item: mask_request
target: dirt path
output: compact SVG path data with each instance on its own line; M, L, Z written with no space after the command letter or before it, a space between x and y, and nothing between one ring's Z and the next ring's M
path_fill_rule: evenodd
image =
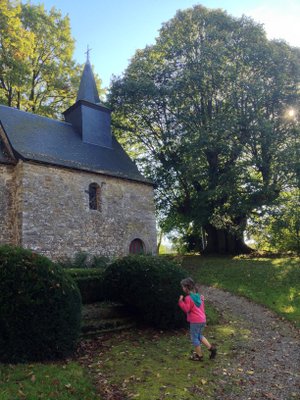
M236 344L234 361L226 369L220 372L224 383L234 382L242 388L242 394L234 394L234 387L231 392L225 391L220 387L220 393L216 398L221 400L248 400L256 399L291 400L300 399L300 335L297 329L287 322L282 320L271 311L244 298L235 296L229 293L210 287L201 287L201 293L228 319L238 320L241 327L250 330L249 340L246 344L241 342ZM222 348L220 346L218 355L222 358Z

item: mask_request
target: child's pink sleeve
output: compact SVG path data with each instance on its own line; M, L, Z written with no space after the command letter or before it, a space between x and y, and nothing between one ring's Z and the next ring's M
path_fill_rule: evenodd
M190 300L189 296L188 296L183 300L178 302L179 307L186 313L188 313L189 312L191 307Z

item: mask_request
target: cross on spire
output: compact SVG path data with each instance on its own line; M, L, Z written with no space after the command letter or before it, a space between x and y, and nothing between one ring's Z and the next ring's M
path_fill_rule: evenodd
M92 67L89 61L89 54L91 50L88 45L87 47L87 51L85 53L87 56L87 60L85 64L81 78L79 89L77 96L77 100L76 101L80 100L84 100L95 104L100 103L99 95L97 89L94 76L93 74Z
M87 61L91 61L89 59L89 54L92 49L89 48L89 45L87 45L87 51L85 53L87 56Z

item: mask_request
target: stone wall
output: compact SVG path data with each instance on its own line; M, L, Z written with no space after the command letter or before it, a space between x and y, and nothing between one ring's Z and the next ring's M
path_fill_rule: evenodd
M0 244L9 244L20 245L20 225L19 221L21 216L20 209L20 198L21 200L20 191L21 185L20 181L21 175L19 166L0 164Z
M19 187L21 182L21 191L19 188L19 199L22 199L22 220L19 216L17 224L22 225L22 236L21 245L46 255L53 259L67 256L72 257L76 252L83 251L93 254L109 256L124 255L128 254L130 242L135 238L139 238L144 242L146 252L154 254L156 250L156 232L152 186L128 180L111 177L104 175L52 167L40 164L27 163L19 163L18 173ZM89 198L88 189L90 183L97 183L101 188L101 211L89 209Z

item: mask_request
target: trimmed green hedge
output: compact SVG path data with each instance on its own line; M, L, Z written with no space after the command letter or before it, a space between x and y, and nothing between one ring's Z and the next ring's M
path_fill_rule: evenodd
M62 258L55 263L58 264L65 269L84 269L88 268L104 270L111 262L110 258L104 256L96 255L91 256L85 252L78 252L72 257L68 257Z
M66 269L67 274L73 278L77 285L80 291L82 299L82 304L88 304L103 301L104 299L103 277L104 273L103 270L98 269L94 269L88 268L90 269Z
M143 256L127 256L112 263L104 272L104 283L105 295L108 300L118 301L130 307L139 319L141 321L158 328L166 329L183 326L185 325L185 317L178 305L178 299L181 292L180 281L186 277L186 273L174 262L161 257Z
M81 297L77 286L73 280L66 274L64 270L53 263L47 258L25 249L5 245L0 247L0 361L7 362L41 361L60 358L70 355L74 349L80 333L81 315Z

